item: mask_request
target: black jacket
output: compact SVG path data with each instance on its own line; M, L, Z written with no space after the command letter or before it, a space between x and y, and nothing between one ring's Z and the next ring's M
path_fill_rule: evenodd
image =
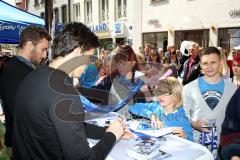
M106 132L104 128L84 123L85 118L85 114L81 105L78 93L71 84L70 78L63 72L58 70L55 70L46 66L42 66L37 69L26 77L18 91L16 98L16 106L14 126L14 133L15 139L13 149L13 158L17 160L70 160L93 159L104 159L110 151L114 144L116 138L112 133ZM93 138L102 138L94 147L90 148L86 137Z
M222 125L222 130L220 139L220 143L221 147L224 147L232 143L235 143L240 145L240 106L240 88L238 88L235 93L232 97L227 106L225 114L225 118Z
M183 79L182 84L185 85L196 79L200 76L202 76L201 71L200 73L201 69L199 61L199 55L192 64L191 70L189 71L188 70L188 65L190 58L187 59L189 60L186 60L183 66ZM191 72L190 73L189 77L187 77L188 72Z
M8 62L2 71L1 75L0 76L0 95L3 102L3 109L5 116L6 124L5 143L6 146L11 147L12 145L13 122L13 118L15 106L15 96L18 89L20 85L26 76L28 74L34 69L19 60L15 57L12 57Z

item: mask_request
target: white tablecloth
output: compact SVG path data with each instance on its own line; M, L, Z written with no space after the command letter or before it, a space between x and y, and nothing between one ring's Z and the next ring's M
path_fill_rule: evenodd
M209 151L208 149L201 145L178 137L173 135L166 135L166 142L162 145L161 145L159 149L160 149L172 155L165 160L212 160L214 159L212 155ZM107 160L131 160L133 159L129 157L126 152L128 148L134 145L140 141L135 139L131 139L129 140L121 140L117 142L116 143L112 150L107 158ZM89 143L92 145L96 144L98 142L95 140L89 139Z

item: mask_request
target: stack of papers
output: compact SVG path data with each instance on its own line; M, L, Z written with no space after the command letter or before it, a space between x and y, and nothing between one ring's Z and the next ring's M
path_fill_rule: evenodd
M140 133L151 137L158 137L168 134L172 133L172 131L173 127L165 127L160 129L156 129L151 127L150 124L144 122L136 121L129 121L128 124L129 129L134 132Z
M96 118L95 119L87 120L84 122L88 123L104 127L107 126L115 120L119 118L120 115L118 113L114 112L108 112L110 113L100 115Z

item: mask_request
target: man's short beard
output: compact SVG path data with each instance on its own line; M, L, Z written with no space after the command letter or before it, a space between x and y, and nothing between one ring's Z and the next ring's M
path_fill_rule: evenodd
M32 54L36 54L36 47L33 47L31 51L29 52Z

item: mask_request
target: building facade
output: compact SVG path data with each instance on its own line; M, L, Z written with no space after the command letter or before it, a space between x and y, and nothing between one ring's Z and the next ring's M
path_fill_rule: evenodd
M240 5L239 0L200 0L139 0L135 10L135 14L141 15L133 26L139 26L138 30L134 30L133 39L134 39L133 43L135 47L141 46L145 43L151 43L155 48L162 47L166 50L167 44L175 44L178 48L183 40L190 40L198 42L202 47L211 46L220 46L228 50L233 47L240 45Z
M64 23L70 21L74 21L81 22L85 24L98 36L100 40L101 48L112 50L115 46L119 44L128 43L132 44L133 15L133 11L132 7L134 4L134 0L129 1L125 0L65 0L57 0L53 2L53 11L56 18L57 22ZM28 6L28 11L36 15L44 17L44 0L30 0Z
M239 0L183 0L54 0L53 3L54 14L58 22L63 23L70 21L76 21L85 23L90 29L98 35L101 44L101 48L111 49L118 44L126 43L131 44L135 50L146 43L150 43L156 48L162 47L166 51L167 44L174 44L178 48L183 40L189 40L196 41L201 47L212 46L220 46L225 49L229 50L233 47L240 45L240 5ZM44 0L29 0L28 11L34 14L44 17Z
M99 38L100 40L101 47L108 50L112 50L116 45L128 43L132 44L132 29L133 21L132 23L133 15L132 6L134 5L133 1L121 0L73 0L73 21L77 21L85 23Z
M68 2L70 1L66 0L53 0L53 14L55 18L55 21L61 23L65 23L71 20L71 17L68 15L71 15L71 12L69 13L69 6L71 7L71 4L69 5ZM27 9L27 11L33 14L40 16L44 18L45 16L45 0L28 0ZM70 12L71 10L71 8L70 7Z

